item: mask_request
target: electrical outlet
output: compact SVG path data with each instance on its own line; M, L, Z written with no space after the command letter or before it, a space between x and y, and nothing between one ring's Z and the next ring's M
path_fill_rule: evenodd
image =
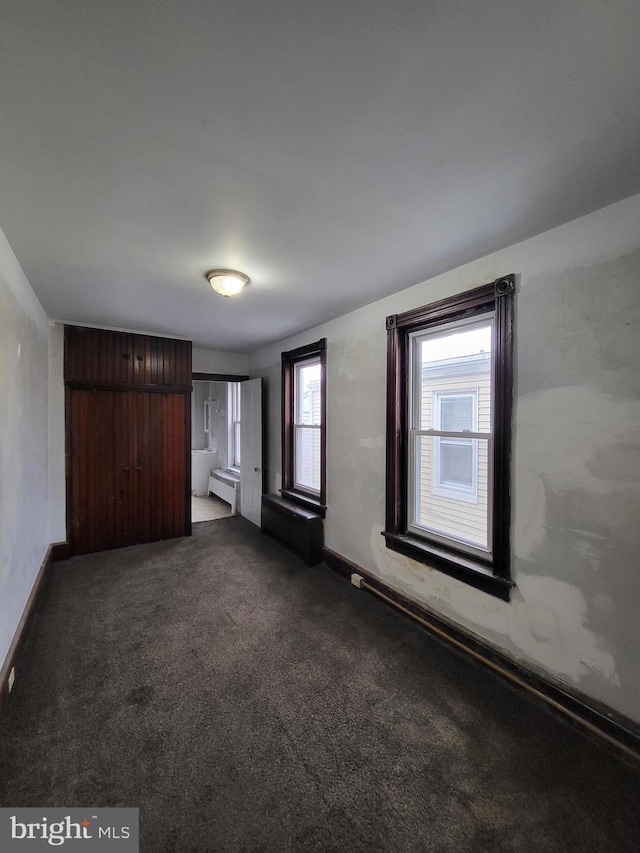
M352 573L350 578L352 585L358 588L361 588L364 580L362 576L356 573Z
M15 669L16 668L12 667L9 674L8 679L8 691L10 692L12 691L15 680Z

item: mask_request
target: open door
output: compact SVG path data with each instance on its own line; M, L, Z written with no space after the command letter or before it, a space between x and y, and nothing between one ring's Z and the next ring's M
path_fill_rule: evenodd
M262 378L242 381L241 386L241 485L240 489L241 505L241 515L256 525L261 527L261 500L263 492L262 447Z

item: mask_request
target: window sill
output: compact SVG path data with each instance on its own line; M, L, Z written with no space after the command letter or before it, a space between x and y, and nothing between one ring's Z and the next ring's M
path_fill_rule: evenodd
M302 493L287 489L281 489L280 492L282 497L306 509L314 511L323 518L326 516L326 505L324 505L317 499Z
M388 548L445 573L489 594L509 602L511 589L515 585L513 581L497 576L486 566L470 557L455 554L406 534L396 534L382 531Z

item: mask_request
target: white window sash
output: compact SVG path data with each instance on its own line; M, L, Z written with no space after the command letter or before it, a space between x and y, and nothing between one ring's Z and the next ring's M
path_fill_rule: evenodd
M421 414L420 407L422 388L422 367L419 356L419 345L425 333L419 333L412 337L410 348L410 376L409 427L407 431L408 447L408 479L407 527L415 533L425 535L444 544L457 543L467 552L472 555L485 556L492 553L493 497L493 470L494 436L493 432L443 430L435 428L423 429L419 428ZM487 548L482 548L462 538L443 534L413 520L417 515L416 509L420 504L419 485L416 468L417 462L416 456L417 436L487 441L488 466L488 479ZM476 321L463 322L453 321L448 328L462 328L467 325L476 325ZM491 404L493 409L493 376L491 382ZM461 390L460 395L468 393L467 389ZM460 491L459 497L463 499L464 492ZM493 424L493 413L490 422ZM453 488L449 491L453 496Z
M299 490L314 496L320 496L320 489L315 489L307 484L300 483L297 478L298 471L301 470L304 463L304 459L299 458L297 451L298 444L297 437L300 430L311 430L318 431L322 428L320 424L293 424L294 438L294 456L293 461L294 487ZM311 470L313 467L313 458L311 458L308 463Z
M493 436L483 433L477 433L477 437L482 438L488 441L488 480L487 484L488 496L487 519L487 547L483 548L463 538L444 533L413 520L416 516L416 508L419 504L420 497L419 493L420 485L416 473L416 441L412 439L409 444L408 453L408 511L407 528L419 536L424 535L431 539L444 545L455 543L471 555L484 557L493 553L493 506L492 502L493 488ZM422 435L433 436L433 432L422 430L412 430L409 435ZM465 434L465 438L470 437Z

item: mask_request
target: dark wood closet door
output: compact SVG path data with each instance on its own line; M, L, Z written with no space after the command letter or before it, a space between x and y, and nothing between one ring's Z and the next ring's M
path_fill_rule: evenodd
M70 529L74 554L88 553L132 544L132 527L130 491L133 471L132 459L134 454L135 422L131 428L135 413L130 394L123 392L95 391L80 389L69 389L67 393L71 443L68 449L70 468Z
M163 484L162 499L162 538L166 539L191 534L191 503L190 499L191 453L190 396L183 394L163 394L160 401L161 411Z
M187 395L148 392L94 390L68 388L67 395L69 434L69 479L70 491L68 512L72 550L76 555L185 535L189 532L189 516L187 512L189 412Z
M135 516L137 542L148 542L185 535L188 524L187 506L188 488L187 476L189 472L187 467L190 435L187 417L189 411L187 395L148 393L142 392L135 395L137 399L137 437L133 486L137 511Z

